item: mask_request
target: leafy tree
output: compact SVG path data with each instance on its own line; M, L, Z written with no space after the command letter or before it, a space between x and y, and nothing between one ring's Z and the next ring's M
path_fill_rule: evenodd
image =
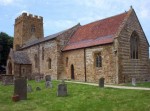
M13 37L12 37L7 34L3 32L0 32L0 65L5 65L6 67L6 63L10 49L11 48L13 47Z

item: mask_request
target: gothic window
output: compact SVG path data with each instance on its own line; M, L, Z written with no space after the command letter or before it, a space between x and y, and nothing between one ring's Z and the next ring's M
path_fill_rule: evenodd
M139 38L136 32L133 32L130 39L130 55L131 59L138 59L139 57L138 44L139 43L138 38Z
M68 57L66 57L66 67L68 67Z
M51 59L49 57L48 62L48 69L51 69Z
M31 32L35 32L35 26L33 25L31 25Z
M38 58L36 53L34 57L35 64L35 68L39 67L38 66Z
M42 47L42 60L44 60L44 47Z
M102 60L101 53L96 53L95 56L95 63L96 67L102 67Z

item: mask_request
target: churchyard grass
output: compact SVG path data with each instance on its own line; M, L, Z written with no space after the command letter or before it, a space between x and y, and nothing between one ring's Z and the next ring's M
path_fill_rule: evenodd
M133 87L141 87L150 88L150 82L145 82L141 83L136 83L136 86ZM126 83L128 84L121 84L119 85L126 86L134 86L130 83Z
M119 89L107 88L99 88L98 86L94 86L79 84L71 83L67 83L68 89L68 96L66 97L57 97L57 87L60 82L58 81L52 81L53 85L53 88L45 88L45 83L44 81L39 82L31 81L27 82L32 86L34 92L28 93L28 99L17 102L12 102L11 97L13 93L13 85L6 86L0 85L0 111L150 111L150 91L136 90ZM37 91L35 90L38 85L41 89L41 91Z

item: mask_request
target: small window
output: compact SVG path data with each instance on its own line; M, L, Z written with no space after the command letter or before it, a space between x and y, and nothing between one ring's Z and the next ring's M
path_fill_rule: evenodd
M42 47L42 60L44 60L44 47Z
M38 58L36 53L34 57L35 64L35 68L39 67L38 66Z
M66 57L66 67L68 67L68 57Z
M35 26L33 25L31 25L31 32L35 32Z
M95 54L95 63L96 67L102 67L102 58L100 53L96 53L98 54Z
M49 57L48 62L48 69L51 69L51 59Z

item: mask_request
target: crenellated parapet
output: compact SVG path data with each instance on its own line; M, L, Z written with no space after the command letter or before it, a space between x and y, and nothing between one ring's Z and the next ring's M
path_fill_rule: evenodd
M23 20L28 19L32 19L43 22L43 17L41 16L39 16L27 13L23 12L25 13L23 13L18 17L15 19L15 24L17 24L21 22Z

